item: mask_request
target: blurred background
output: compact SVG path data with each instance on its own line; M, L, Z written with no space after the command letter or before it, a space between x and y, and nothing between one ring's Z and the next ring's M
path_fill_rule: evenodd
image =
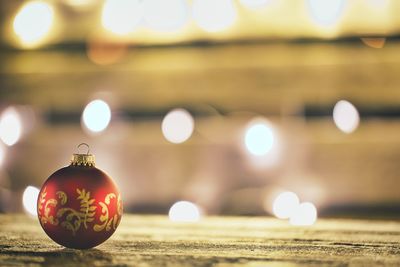
M123 197L125 212L171 214L170 206L182 199L184 213L194 209L194 221L200 214L217 215L264 215L273 214L279 218L289 218L293 224L312 224L317 216L338 217L398 218L400 213L400 74L399 34L400 30L400 1L392 0L137 0L112 0L4 1L0 2L1 49L0 60L0 210L4 213L36 210L32 207L38 189L51 173L68 164L79 143L87 142L95 156L97 167L111 175L119 186ZM288 209L297 209L304 204L298 219L288 216Z

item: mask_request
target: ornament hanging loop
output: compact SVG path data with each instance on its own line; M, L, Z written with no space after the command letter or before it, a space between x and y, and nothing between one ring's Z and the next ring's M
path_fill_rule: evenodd
M90 151L90 146L86 143L80 143L77 147L78 151L81 146L86 146L87 148L86 156L87 155L89 155Z
M81 166L94 167L95 165L95 159L94 155L90 154L90 148L88 144L86 143L80 143L77 147L78 151L81 146L86 146L87 148L86 154L82 154L78 153L77 154L73 154L71 160L71 165L76 166Z

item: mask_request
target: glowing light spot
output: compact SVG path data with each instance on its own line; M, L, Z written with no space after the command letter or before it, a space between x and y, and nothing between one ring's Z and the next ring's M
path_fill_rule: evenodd
M84 124L86 128L92 132L97 133L101 132L105 130L109 124L111 120L111 112L110 108L108 104L102 100L94 100L88 104L85 108L83 112L82 119Z
M33 46L38 43L45 38L51 29L53 22L54 13L52 7L48 4L44 2L38 1L32 1L25 4L19 11L15 17L13 24L14 32L18 36L22 43L28 46Z
M309 202L305 202L300 204L299 204L297 208L290 218L289 222L293 225L298 226L307 226L312 225L316 222L317 218L317 210L315 206L311 203Z
M1 118L0 119L0 138L6 145L11 146L17 143L21 137L22 131L22 122L19 114L14 108L10 107L5 110L2 114Z
M345 0L323 0L325 1L317 0L307 0L309 11L313 19L318 25L323 26L332 26L338 21L342 14L344 9L345 4Z
M188 7L185 0L147 0L143 2L144 8L144 18L149 27L155 30L162 31L175 31L181 29L185 25L188 20Z
M194 203L187 201L179 201L172 205L169 211L169 218L171 221L178 222L196 222L200 220L201 214L201 213L199 209Z
M183 109L174 109L167 114L164 118L162 122L162 132L164 136L169 142L176 143L182 143L189 139L193 132L194 128L194 120L190 113Z
M372 48L378 48L376 49L382 48L384 47L386 40L386 38L381 38L377 37L375 38L369 37L365 37L367 38L361 38L361 41L366 45Z
M240 0L240 3L244 6L251 9L255 9L264 7L268 5L271 1L272 0Z
M27 213L31 215L36 216L37 214L37 201L40 190L37 188L33 186L29 186L24 190L22 200L23 206Z
M257 123L252 125L246 130L245 137L245 145L248 151L252 154L258 156L266 155L272 148L274 143L274 135L272 129L265 123Z
M273 203L273 212L276 217L282 219L286 219L291 217L293 213L297 210L299 203L299 199L297 195L295 193L291 192L284 192L279 194L276 198Z
M193 9L193 17L198 26L206 31L210 32L214 32L221 31L229 27L235 22L237 15L235 8L231 0L194 0L192 5Z
M360 121L359 114L356 108L349 102L345 100L341 100L336 103L336 104L333 110L333 118L334 122L339 129L343 132L346 133L350 133L354 131L358 126Z
M136 29L143 17L143 6L139 0L107 0L104 4L102 14L102 24L104 28L116 34L120 35L124 35L132 32Z

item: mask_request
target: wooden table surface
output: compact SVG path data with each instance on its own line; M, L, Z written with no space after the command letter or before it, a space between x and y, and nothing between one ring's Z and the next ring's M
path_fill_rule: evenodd
M206 217L198 223L171 223L166 216L138 216L125 214L117 231L108 241L94 249L86 250L76 250L63 248L50 240L42 230L37 220L23 215L0 215L0 266L154 266L311 266L400 266L400 221L376 221L341 219L321 219L312 227L293 227L286 222L266 217Z

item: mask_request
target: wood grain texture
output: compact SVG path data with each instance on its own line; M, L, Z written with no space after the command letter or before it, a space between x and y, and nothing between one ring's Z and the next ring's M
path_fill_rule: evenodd
M400 266L400 222L391 221L341 220L320 219L317 224L311 227L292 227L287 222L265 217L209 217L196 224L171 223L166 216L143 216L125 215L119 228L112 238L95 249L85 250L74 250L62 248L47 238L36 220L22 215L0 215L0 266L128 266L298 266Z

